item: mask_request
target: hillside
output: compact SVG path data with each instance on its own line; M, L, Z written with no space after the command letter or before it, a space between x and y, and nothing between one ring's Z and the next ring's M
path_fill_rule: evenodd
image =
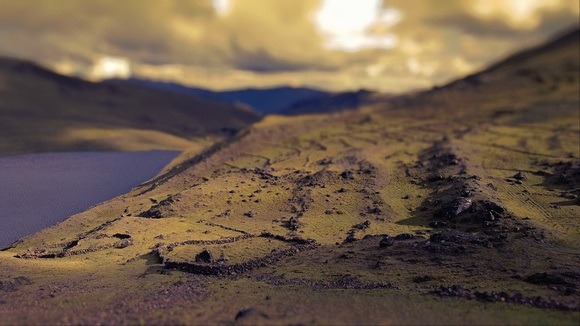
M544 46L525 52L472 76L429 91L395 97L354 111L293 117L271 116L125 195L102 204L29 237L0 252L1 275L0 319L7 323L137 323L334 324L338 323L459 324L577 324L579 317L580 255L580 57L578 29Z
M59 75L29 62L5 58L0 58L0 67L0 154L5 154L36 151L107 149L136 149L157 148L182 149L193 146L207 136L222 139L258 120L257 114L242 107L133 85L113 85L105 83L95 83Z

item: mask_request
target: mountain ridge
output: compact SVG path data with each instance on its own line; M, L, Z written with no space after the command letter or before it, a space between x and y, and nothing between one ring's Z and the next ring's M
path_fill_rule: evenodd
M87 81L58 74L28 61L2 58L0 62L0 112L4 118L0 122L0 132L4 141L0 141L0 154L34 151L80 149L117 149L150 147L146 142L155 142L155 138L161 139L153 148L183 149L190 145L192 139L202 139L207 136L220 138L227 137L260 119L258 115L244 107L150 89L132 85L114 85ZM119 142L123 137L132 139L128 143Z
M130 83L147 86L156 89L161 89L187 95L198 96L212 100L222 101L226 103L242 103L247 105L262 114L270 114L283 112L287 110L294 104L300 101L319 98L323 98L333 93L312 88L300 87L283 86L267 88L247 88L218 91L184 85L176 83L137 78L131 78L126 80L109 80L109 82L116 83Z

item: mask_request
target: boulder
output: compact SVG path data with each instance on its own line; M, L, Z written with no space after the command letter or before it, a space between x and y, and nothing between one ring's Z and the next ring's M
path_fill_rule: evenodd
M212 253L207 249L203 249L202 251L195 256L195 262L200 263L214 263L214 259Z

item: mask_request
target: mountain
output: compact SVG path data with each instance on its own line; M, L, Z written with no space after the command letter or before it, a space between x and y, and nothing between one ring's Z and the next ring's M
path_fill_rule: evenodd
M480 102L482 97L487 101L494 101L489 97L497 97L499 101L505 101L505 112L496 112L496 114L506 116L516 111L523 103L517 103L508 99L524 97L524 104L546 94L560 95L563 91L568 90L572 93L576 91L577 70L580 65L580 60L577 55L578 50L576 45L579 41L579 30L572 30L559 36L547 44L523 51L496 63L484 70L440 87L435 87L430 90L387 99L391 106L405 108L409 102L421 108L414 111L420 114L426 113L457 114L472 106L460 107L475 98ZM543 120L543 115L561 114L556 110L549 110L537 104L533 109L528 109L535 113L527 118ZM538 91L542 94L531 93L523 94L531 90ZM565 95L574 99L573 93ZM447 108L446 104L453 105L452 109ZM489 113L484 110L479 112L483 114ZM432 104L440 104L435 108ZM427 108L423 104L431 106Z
M202 139L207 136L222 138L248 126L259 119L258 115L245 107L136 85L116 85L108 83L94 83L57 74L30 62L7 58L0 58L0 154L36 151L85 149L133 149L145 147L162 148L187 148L193 139Z
M372 102L373 98L376 93L366 90L359 90L359 91L335 93L320 97L311 98L299 101L295 103L290 107L280 113L287 115L314 114L323 113L329 113L356 109Z
M427 91L379 99L356 110L323 115L270 116L198 156L173 167L164 174L125 195L92 208L27 238L0 252L3 284L13 290L0 307L0 317L5 323L164 324L211 324L217 321L235 324L577 324L580 306L579 220L580 212L580 48L577 29L545 45L521 53L472 76Z
M247 105L254 109L261 114L267 114L278 113L287 111L297 103L304 101L325 98L334 94L327 92L309 88L282 87L266 88L262 89L254 88L223 91L213 91L205 89L186 86L180 84L143 79L136 78L132 78L127 80L112 80L111 82L118 84L130 83L136 85L147 86L153 88L185 95L190 95L217 101L222 101L228 103L239 103Z

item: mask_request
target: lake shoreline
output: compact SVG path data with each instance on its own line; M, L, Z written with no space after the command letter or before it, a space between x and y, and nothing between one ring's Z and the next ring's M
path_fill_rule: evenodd
M132 189L152 179L164 170L181 152L164 150L153 150L149 151L103 151L31 153L0 157L0 206L4 207L0 213L0 248L9 248L23 238L59 223L71 216L80 213L89 208L128 192Z

